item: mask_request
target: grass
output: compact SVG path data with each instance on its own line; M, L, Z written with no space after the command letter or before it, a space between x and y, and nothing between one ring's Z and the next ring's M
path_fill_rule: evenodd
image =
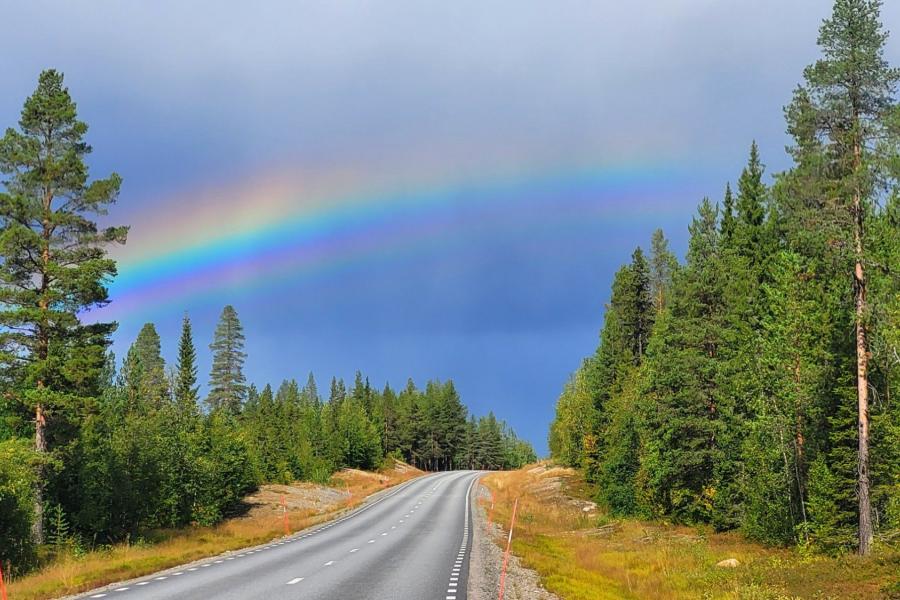
M512 550L526 566L538 572L546 588L567 600L657 599L676 600L692 598L758 600L900 598L897 581L900 577L900 552L882 547L873 557L846 556L835 558L803 553L795 549L771 548L752 543L735 533L717 534L708 530L632 520L615 520L596 510L584 511L589 490L574 471L544 464L518 471L493 473L481 480L495 495L494 521L508 526L514 499L520 498ZM735 557L742 564L733 570L715 566L717 561Z
M8 583L9 600L42 600L82 592L115 582L138 577L228 551L266 543L285 534L283 516L272 517L274 511L261 511L260 514L228 520L215 527L192 527L184 529L148 532L147 538L155 541L118 545L87 553L81 556L64 555L40 570ZM332 478L328 486L350 494L329 511L297 510L288 512L289 528L294 532L333 518L340 513L361 504L367 496L408 480L421 473L415 470L386 469L376 474L350 470L337 473Z

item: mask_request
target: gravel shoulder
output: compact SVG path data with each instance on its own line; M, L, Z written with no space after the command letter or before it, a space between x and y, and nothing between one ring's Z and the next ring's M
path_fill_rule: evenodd
M473 534L467 593L469 600L494 600L498 597L500 574L507 535L496 523L489 525L484 503L489 508L490 493L483 485L477 484L473 490ZM505 586L504 600L559 600L559 597L544 589L536 572L523 566L515 555L510 555Z

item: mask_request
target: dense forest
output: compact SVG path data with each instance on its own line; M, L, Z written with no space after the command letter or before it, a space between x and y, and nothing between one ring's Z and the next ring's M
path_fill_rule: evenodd
M880 1L836 0L832 16L820 27L822 58L807 68L785 111L793 167L768 181L755 143L734 190L727 186L721 203L703 199L689 229L689 241L684 263L674 257L661 230L653 234L648 255L640 247L615 275L597 350L573 375L560 396L549 439L554 458L583 470L601 502L614 513L711 525L718 530L738 529L752 538L775 544L799 544L833 552L854 549L866 555L875 543L897 543L900 532L900 404L896 397L900 379L900 111L894 95L900 76L882 57L887 35L880 22Z
M213 524L236 510L242 497L263 482L324 481L342 467L379 468L386 459L399 458L427 470L463 468L494 469L517 467L535 459L533 449L493 415L471 417L452 382L431 381L421 390L410 379L402 390L374 389L359 372L349 390L341 379L332 379L328 398L323 398L311 373L302 388L294 379L259 388L246 382L243 328L234 307L225 306L209 348L213 358L206 398L201 398L195 343L189 318L185 316L175 364L168 367L162 357L162 342L153 324L145 325L119 365L108 349L115 323L83 322L84 313L109 303L107 286L117 271L107 252L110 244L125 243L128 227L98 228L96 221L117 199L121 182L118 175L88 181L86 124L77 119L76 108L58 71L44 71L34 94L26 100L18 129L7 129L0 141L0 172L4 177L0 195L0 564L15 574L34 564L40 544L74 543L83 548L135 538L150 529Z

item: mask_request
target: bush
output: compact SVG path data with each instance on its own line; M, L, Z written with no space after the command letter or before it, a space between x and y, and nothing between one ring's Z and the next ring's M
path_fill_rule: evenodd
M35 550L30 537L34 514L35 467L38 459L27 440L13 439L0 442L0 538L4 543L0 545L0 562L12 565L15 570L23 570L32 564L35 558Z

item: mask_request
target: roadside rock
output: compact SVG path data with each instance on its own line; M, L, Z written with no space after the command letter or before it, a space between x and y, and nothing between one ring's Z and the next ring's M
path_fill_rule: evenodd
M739 567L741 563L737 559L733 558L729 558L716 563L716 567L727 568L734 568Z
M493 600L498 596L500 574L505 546L501 548L498 544L506 541L506 535L495 523L487 528L487 518L483 509L478 501L479 498L490 498L489 492L479 484L473 492L473 528L471 557L469 566L468 595L469 600ZM508 567L504 596L505 600L560 600L557 596L549 592L542 587L537 573L521 565L517 557L511 554Z

